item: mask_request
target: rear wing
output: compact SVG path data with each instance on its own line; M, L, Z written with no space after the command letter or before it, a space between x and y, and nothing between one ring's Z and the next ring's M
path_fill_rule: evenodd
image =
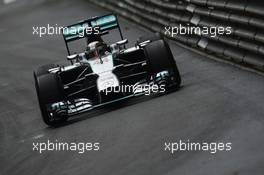
M98 27L100 28L100 32L116 29L118 29L120 34L121 40L123 40L123 36L121 31L117 17L115 14L114 14L103 15L105 16L94 17L89 19L83 20L75 24L64 27L62 30L63 37L65 42L68 54L69 55L70 55L70 51L68 46L68 42L74 41L82 38L86 37L85 33L87 28L89 27L90 28Z

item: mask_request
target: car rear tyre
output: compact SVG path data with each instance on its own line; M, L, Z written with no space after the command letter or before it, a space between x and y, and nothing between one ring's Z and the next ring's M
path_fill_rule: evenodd
M43 120L47 125L54 126L61 124L66 121L68 117L65 115L55 116L51 116L50 113L47 108L47 105L50 104L57 102L60 102L65 100L61 83L60 77L56 74L45 74L34 78L36 79L35 80L35 85L38 98L39 105Z
M36 70L34 72L34 77L38 77L42 75L50 73L48 71L48 70L54 68L59 67L57 65L53 64L49 64L41 66Z
M181 82L181 78L175 61L172 53L170 49L168 44L163 40L158 40L147 44L144 48L145 53L147 60L147 62L149 66L149 71L151 75L154 75L162 71L168 70L169 71L173 74L172 79L173 83L172 84L171 89L178 89L180 86Z
M162 35L161 37L160 33L156 33L154 34L150 35L152 36L142 36L138 38L137 42L140 43L141 43L145 41L150 40L150 42L157 41L157 40L161 40L162 39Z

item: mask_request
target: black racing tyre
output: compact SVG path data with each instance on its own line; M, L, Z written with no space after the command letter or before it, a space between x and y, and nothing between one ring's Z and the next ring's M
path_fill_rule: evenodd
M153 75L162 71L167 70L172 72L173 74L173 81L174 87L172 88L179 88L181 83L181 78L175 61L172 53L166 41L162 40L157 40L146 45L144 48L145 53L148 65L149 65L149 72L152 76Z
M157 41L157 40L161 40L162 39L162 35L161 37L160 33L156 33L154 34L153 34L149 36L148 35L146 36L142 36L137 39L137 43L141 43L145 41L150 40L150 42Z
M49 73L51 74L46 74L36 77L35 78L35 86L37 94L39 105L43 120L47 125L54 126L61 124L66 121L68 117L65 115L56 117L56 118L50 116L50 115L47 109L47 104L49 104L57 102L64 101L65 99L62 86L61 83L60 77L56 74Z
M48 71L48 70L54 68L59 67L57 65L53 64L48 64L46 65L41 66L36 70L34 72L34 76L37 77L41 76L42 75L50 73Z

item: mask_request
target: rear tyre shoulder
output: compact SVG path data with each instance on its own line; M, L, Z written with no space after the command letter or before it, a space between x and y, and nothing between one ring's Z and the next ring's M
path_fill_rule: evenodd
M59 67L57 65L53 64L47 64L42 66L41 66L34 71L34 77L38 77L42 75L50 73L48 71L48 70L54 68Z
M159 34L161 33L154 33L154 34L143 36L142 36L137 39L137 43L141 43L145 41L149 41L148 40L151 42L163 39L161 35Z

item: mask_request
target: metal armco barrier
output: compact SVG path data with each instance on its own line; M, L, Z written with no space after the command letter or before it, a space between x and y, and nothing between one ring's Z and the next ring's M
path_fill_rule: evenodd
M264 71L264 2L256 0L251 2L251 0L166 0L125 0L121 1L111 0L90 0L91 2L108 9L153 31L158 32L170 39L175 40L189 47L192 47L200 50L212 55L262 71ZM195 27L211 29L212 27L223 28L231 27L230 33L219 34L213 37L206 33L196 32L181 34L168 33L168 28L173 29L169 32L174 32L176 27L178 29L181 27Z

